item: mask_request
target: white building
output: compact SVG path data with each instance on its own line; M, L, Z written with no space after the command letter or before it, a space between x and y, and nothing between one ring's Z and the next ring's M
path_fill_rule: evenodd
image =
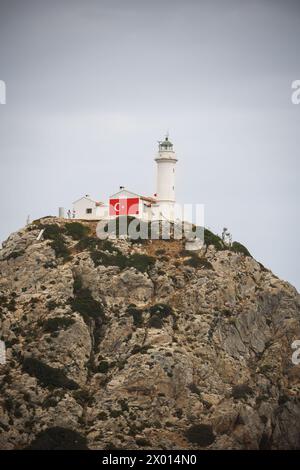
M175 169L177 161L176 155L173 149L173 145L167 135L164 141L159 142L158 154L155 158L157 165L157 170L156 193L152 197L143 196L127 190L123 187L117 192L109 197L108 205L93 199L88 195L76 200L73 204L73 210L71 217L78 219L84 219L95 220L108 219L122 215L129 215L146 220L152 220L163 219L174 220L175 190Z
M82 197L74 202L73 203L73 210L70 217L78 219L97 220L103 218L108 212L107 206L103 203L99 201L93 200L89 195L85 195L87 196Z

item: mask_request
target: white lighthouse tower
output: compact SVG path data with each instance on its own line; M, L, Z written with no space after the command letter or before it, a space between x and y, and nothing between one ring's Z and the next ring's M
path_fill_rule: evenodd
M157 163L157 183L156 194L158 207L160 216L169 220L174 220L175 190L175 168L177 161L176 155L173 149L173 145L170 141L167 134L164 141L159 141L159 150L155 160Z

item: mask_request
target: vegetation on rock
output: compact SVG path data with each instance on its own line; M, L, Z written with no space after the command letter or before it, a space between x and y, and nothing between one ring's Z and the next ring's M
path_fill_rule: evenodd
M89 227L78 222L71 222L65 224L65 231L67 235L72 237L75 240L80 240L87 236L90 231Z
M44 331L50 333L60 330L62 330L66 329L70 326L76 322L73 318L63 317L51 317L42 322L41 323L42 326Z
M174 317L174 313L172 307L166 304L162 303L158 304L156 304L150 307L149 311L150 315L150 317L148 323L149 327L155 328L159 329L163 327L164 321L167 317L172 316Z
M41 431L28 447L25 449L30 450L88 450L87 442L86 438L76 431L71 429L59 427L52 427L45 430Z
M230 247L231 251L238 253L245 254L243 255L251 257L251 255L247 248L245 246L238 242L234 241Z
M11 259L15 259L23 255L24 255L25 251L24 248L23 250L13 251L9 254L6 258L7 261Z
M132 316L134 325L137 327L141 327L143 324L143 311L140 309L136 308L136 306L132 304L127 307L126 312L127 314Z
M215 438L215 435L214 435L212 426L207 424L197 424L192 426L187 430L186 435L187 438L191 443L200 445L202 447L206 447L210 445L214 442Z
M104 314L104 309L102 304L94 299L91 292L88 288L79 288L74 292L75 297L71 301L71 306L74 312L80 313L83 317L86 322L91 318L98 319L104 319L105 315Z
M251 387L250 387L246 384L238 384L240 385L235 385L232 389L232 394L233 398L238 399L246 398L247 396L252 395L253 395L253 391Z
M78 388L78 384L72 380L67 377L65 373L62 369L54 368L44 363L40 360L33 357L27 357L29 358L24 358L22 366L24 371L30 375L37 378L41 384L47 387L59 387L67 389L73 390Z
M204 230L204 241L207 246L213 245L216 249L217 250L223 250L224 248L224 244L221 238L222 237L220 237L212 232L206 228Z
M184 264L196 268L213 269L213 267L211 263L205 258L203 257L201 257L196 253L187 252L189 253L189 258L184 261Z
M144 254L135 253L127 256L118 251L112 253L108 253L103 251L91 251L91 257L96 267L101 265L106 267L109 266L116 266L122 269L133 267L138 270L142 272L146 272L153 266L155 262L155 258Z
M59 225L55 224L46 224L39 227L44 230L43 235L44 239L51 240L51 246L55 252L57 258L61 258L65 261L70 260L70 253L63 235L63 230Z

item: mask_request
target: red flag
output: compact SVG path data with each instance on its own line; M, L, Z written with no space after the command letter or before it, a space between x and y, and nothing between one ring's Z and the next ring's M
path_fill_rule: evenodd
M139 213L139 198L121 198L119 199L110 199L109 206L109 213L111 216L128 215L138 215Z

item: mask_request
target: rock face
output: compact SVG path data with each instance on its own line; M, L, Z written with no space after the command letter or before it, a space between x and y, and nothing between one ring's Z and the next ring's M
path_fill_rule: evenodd
M10 236L0 253L0 334L6 346L6 364L0 366L0 449L45 448L77 448L104 449L300 449L300 365L293 365L291 344L300 337L300 306L298 293L292 286L278 278L249 256L210 245L197 254L185 252L181 241L155 241L138 244L125 239L101 243L95 238L95 223L87 222L73 230L66 230L67 223L55 218L45 218ZM56 435L63 435L65 444L53 444ZM41 228L45 228L44 240L36 241Z

